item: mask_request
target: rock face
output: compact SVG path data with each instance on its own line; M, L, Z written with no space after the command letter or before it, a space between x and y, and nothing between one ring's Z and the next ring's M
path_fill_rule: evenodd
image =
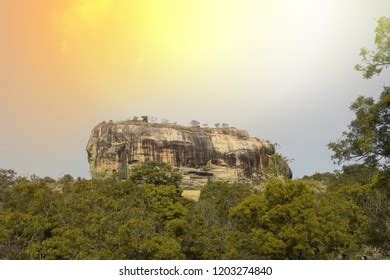
M152 160L162 161L177 167L181 170L183 177L182 187L186 189L198 189L205 185L207 181L215 179L232 181L257 183L266 178L276 176L292 177L291 171L286 161L279 155L275 153L275 148L271 143L249 136L246 131L233 128L211 128L189 127L171 124L153 124L146 121L133 121L119 122L104 122L97 125L93 130L87 146L88 158L92 177L97 177L111 175L116 172L123 178L128 177L133 167L142 162Z

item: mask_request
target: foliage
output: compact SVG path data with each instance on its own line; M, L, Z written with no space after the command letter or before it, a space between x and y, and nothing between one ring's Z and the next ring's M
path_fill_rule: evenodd
M137 183L112 178L103 180L94 180L62 181L54 183L43 180L17 180L12 187L0 189L0 258L16 259L118 259L159 258L163 259L184 258L179 240L181 226L185 226L184 218L187 213L188 202L181 197L181 192L176 185L154 185ZM156 180L153 172L153 177L147 180Z
M390 175L389 171L374 169L368 166L362 165L353 165L351 166L344 166L342 172L328 173L317 173L312 176L305 176L305 180L317 180L328 186L326 191L333 195L346 199L354 201L363 212L367 219L364 225L363 235L360 242L372 247L386 257L390 254L390 239L387 237L390 236Z
M289 167L287 163L290 160L277 153L274 154L268 157L268 159L269 163L264 173L265 176L270 177L278 177L283 175L281 174L288 174L288 178L292 178L292 172Z
M74 181L74 178L69 174L65 174L65 175L57 180L61 183L69 183Z
M374 166L380 166L384 168L389 168L390 144L390 92L384 91L380 96L379 100L375 101L371 98L361 96L352 104L351 109L355 114L356 118L350 123L348 132L344 132L342 138L335 142L328 143L328 146L334 153L332 157L339 163L352 160L361 161L368 165Z
M365 210L370 219L369 218L368 236L370 244L378 248L382 251L385 256L390 254L390 182L390 175L387 171L378 175L370 186L371 186L370 192L368 193L366 202L362 206Z
M341 171L328 172L324 173L316 173L310 176L307 175L302 178L308 180L315 180L320 182L324 185L329 186L339 186L352 185L356 184L363 185L371 183L375 176L378 174L379 170L370 166L362 164L355 164L343 166Z
M254 189L250 186L237 183L211 182L203 189L198 204L183 198L175 180L169 185L161 184L163 180L156 180L156 172L144 173L129 180L114 178L94 180L80 180L54 183L50 180L17 179L8 188L0 188L0 259L265 259L325 259L360 258L367 255L363 248L379 248L381 257L387 257L389 248L389 174L379 170L372 171L361 166L355 166L340 173L323 176L319 174L305 180L291 180L273 179L259 189ZM172 169L159 169L158 178L167 178ZM359 171L371 175L366 179L353 177ZM316 181L314 177L326 179L329 175L333 180ZM150 168L148 163L139 168L144 171Z
M2 258L19 259L23 259L28 257L26 250L34 243L49 236L49 231L51 227L50 223L47 218L40 215L36 215L15 211L8 211L0 213L0 255Z
M369 79L375 75L379 75L383 70L389 67L390 63L390 18L383 17L378 20L378 24L376 28L376 35L375 39L376 51L370 51L363 47L360 51L360 55L362 59L361 64L356 65L355 69L361 72L364 78Z
M383 256L390 256L390 243L389 239L390 233L390 173L389 169L390 165L389 157L390 151L390 89L386 86L377 101L369 97L359 96L350 108L355 114L355 118L349 126L349 131L343 133L342 138L335 142L329 143L328 146L334 153L332 157L339 163L346 162L353 160L364 164L357 164L343 167L343 171L339 172L323 174L315 174L310 178L319 180L329 186L329 191L346 199L352 199L363 212L366 217L365 229L360 239L360 243L372 248ZM376 51L361 50L362 63L355 68L362 73L363 77L368 79L379 74L390 65L390 19L383 17L378 21L375 40ZM368 257L364 253L364 258Z
M240 241L236 243L232 243L229 254L235 258L242 255L250 259L272 258L281 259L328 259L349 257L358 246L354 232L358 232L359 224L355 224L355 220L360 221L363 217L358 208L352 201L344 200L326 193L317 193L310 187L310 182L300 181L292 181L272 180L266 186L264 192L249 197L237 206L231 209L230 216L238 231L236 235L241 236Z
M17 175L15 171L13 170L0 169L0 188L2 187L6 187L12 184L16 179L16 175Z
M366 164L373 166L380 166L385 169L389 168L390 140L390 89L386 87L377 101L369 97L359 96L350 108L354 112L356 117L349 126L349 131L343 133L342 138L336 142L333 142L327 145L335 154L331 157L339 163L352 160L362 161ZM358 71L362 72L364 78L370 79L375 75L379 75L382 71L390 65L390 18L383 17L378 20L375 39L376 51L361 50L362 63L355 67Z
M207 225L222 225L227 223L228 219L229 209L235 206L244 198L248 196L252 193L250 186L238 183L231 183L220 181L222 182L209 182L203 189L200 195L198 204L203 217L204 221Z
M178 170L167 164L163 162L157 161L148 161L136 167L132 170L130 178L133 182L142 184L142 183L146 184L165 185L179 185L182 178Z

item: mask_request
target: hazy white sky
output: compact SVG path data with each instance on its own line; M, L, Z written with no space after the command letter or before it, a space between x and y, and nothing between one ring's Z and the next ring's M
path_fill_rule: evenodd
M377 18L390 15L390 1L386 0L295 0L256 1L252 0L200 0L196 1L162 0L129 1L121 0L37 0L3 1L0 5L0 168L12 168L23 174L47 175L57 177L67 173L77 176L89 177L85 148L91 129L102 120L122 120L137 115L151 115L185 124L194 119L211 124L222 122L248 130L251 135L279 143L283 154L295 159L291 166L296 177L320 171L331 171L338 167L333 165L326 144L338 138L353 117L348 107L358 95L379 96L384 83L390 84L389 71L372 80L364 80L353 68L359 61L359 48L373 46L374 34Z

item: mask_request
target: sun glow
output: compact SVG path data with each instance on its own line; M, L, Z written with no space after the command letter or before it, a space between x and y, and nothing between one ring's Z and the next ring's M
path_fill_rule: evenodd
M113 6L113 0L80 0L76 2L65 11L63 13L61 17L60 15L60 20L64 27L65 31L72 32L80 31L80 28L96 28L103 24L105 20L112 10Z
M113 60L113 55L121 57L121 64L126 63L137 66L150 62L155 68L158 63L168 62L172 64L186 62L193 62L199 59L204 59L206 55L217 48L221 51L232 42L226 40L231 29L229 22L222 21L221 17L228 17L232 13L231 6L227 5L221 6L219 1L212 3L203 0L197 1L161 0L130 1L120 0L80 0L75 2L64 11L54 15L55 28L61 39L61 48L66 53L76 53L82 51L81 59L86 60L98 50L101 61Z

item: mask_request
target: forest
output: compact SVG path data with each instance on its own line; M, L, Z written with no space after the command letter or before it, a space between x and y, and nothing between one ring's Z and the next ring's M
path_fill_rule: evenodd
M390 175L389 171L390 137L390 88L386 87L378 98L359 96L350 107L355 116L340 138L327 145L333 154L333 160L342 166L339 171L310 175L297 179L288 179L272 177L256 186L212 180L202 189L198 203L182 197L180 185L181 175L177 169L161 162L147 162L138 166L126 181L116 177L90 180L66 175L58 179L34 176L27 177L19 176L14 170L0 169L0 259L93 259L297 259L390 259ZM361 49L362 62L355 68L367 79L384 74L390 64L390 18L381 18L376 29L375 50Z

